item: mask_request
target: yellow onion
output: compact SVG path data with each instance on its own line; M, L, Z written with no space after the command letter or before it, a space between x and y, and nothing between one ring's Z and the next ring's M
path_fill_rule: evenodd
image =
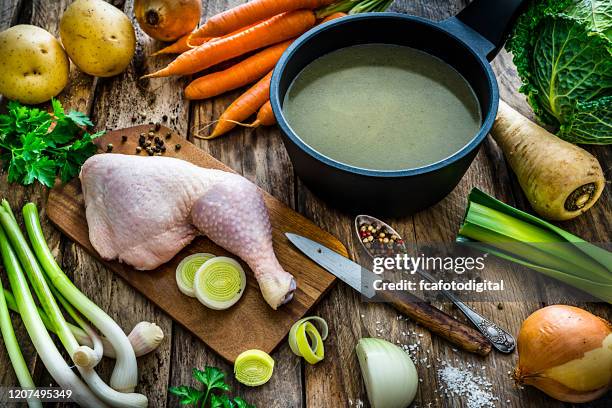
M153 38L162 41L174 41L186 34L191 32L197 25L200 19L201 13L201 0L135 0L134 11L137 20L143 31Z
M604 395L612 384L612 327L609 322L577 307L560 305L546 307L533 313L523 322L518 338L518 346L519 360L513 376L517 383L534 386L557 400L573 403L582 403L594 400Z

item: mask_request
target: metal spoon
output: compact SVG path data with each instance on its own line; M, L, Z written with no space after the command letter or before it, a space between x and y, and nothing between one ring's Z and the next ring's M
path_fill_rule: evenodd
M395 254L403 254L408 253L404 242L401 237L392 227L380 220L374 217L366 215L358 215L355 219L355 230L360 242L368 255L372 257L391 256ZM516 341L512 335L475 311L450 292L442 289L441 292L457 306L475 326L491 343L497 350L503 353L510 353L515 349ZM363 241L361 234L361 227L364 225L372 225L377 229L381 228L385 231L385 238L390 239L385 245L376 245L373 240L367 243ZM434 283L438 281L427 272L423 270L415 271L428 281Z

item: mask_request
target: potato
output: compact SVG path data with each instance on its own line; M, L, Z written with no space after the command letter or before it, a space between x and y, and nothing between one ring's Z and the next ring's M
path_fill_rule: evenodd
M31 25L17 25L0 33L0 93L6 97L27 104L36 104L44 102L59 94L67 85L69 76L69 61L59 41L48 32L39 27Z
M60 21L60 36L63 44L70 58L78 68L87 73L95 76L106 77L117 75L126 69L134 55L136 42L134 30L130 20L121 10L102 0L77 0L66 9Z

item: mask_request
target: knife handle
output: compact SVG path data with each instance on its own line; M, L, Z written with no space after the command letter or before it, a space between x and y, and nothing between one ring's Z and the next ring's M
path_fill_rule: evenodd
M491 344L481 333L469 326L462 323L439 309L431 305L409 292L403 291L381 291L377 293L378 299L388 303L403 314L409 317L424 327L453 344L462 349L469 352L484 356L488 354L491 350Z

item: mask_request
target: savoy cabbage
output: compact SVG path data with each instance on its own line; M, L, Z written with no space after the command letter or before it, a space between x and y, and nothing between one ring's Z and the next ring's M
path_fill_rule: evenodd
M518 19L506 48L514 54L514 61L523 83L520 91L526 94L529 102L538 118L544 123L555 127L559 137L574 143L597 144L612 144L612 0L531 0L525 12Z

